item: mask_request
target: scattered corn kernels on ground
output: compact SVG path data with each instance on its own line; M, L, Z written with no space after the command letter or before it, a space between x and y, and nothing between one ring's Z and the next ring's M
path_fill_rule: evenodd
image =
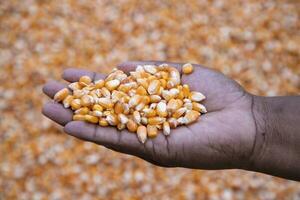
M138 138L141 143L145 143L148 138L155 138L160 130L166 135L170 135L170 128L175 128L180 125L187 125L197 121L200 115L207 112L205 106L199 103L206 98L201 92L191 91L187 84L182 85L179 71L175 68L166 64L163 64L158 66L150 65L137 66L136 70L127 75L121 70L115 69L107 76L105 80L97 80L93 82L90 77L86 76L81 77L78 82L69 84L69 90L65 88L56 93L54 100L58 102L62 102L65 108L71 108L74 112L73 120L78 120L96 124L103 126L116 126L117 129L122 130L126 128L131 132L136 132ZM189 74L193 72L193 67L190 63L183 65L182 73Z

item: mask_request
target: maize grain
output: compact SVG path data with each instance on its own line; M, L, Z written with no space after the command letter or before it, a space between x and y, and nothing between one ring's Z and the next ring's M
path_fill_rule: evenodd
M187 63L183 65L182 68L182 72L185 74L189 74L193 72L193 68L192 64L188 63Z
M162 130L163 134L167 136L171 134L171 129L175 128L180 125L186 125L195 122L201 114L207 112L205 106L198 103L206 98L202 93L190 90L189 85L185 84L181 85L180 74L177 69L166 64L162 64L158 66L152 65L137 66L135 71L130 72L129 76L120 70L114 69L105 79L101 79L93 82L89 76L82 76L78 82L71 83L68 87L72 90L72 94L66 87L55 94L54 100L63 104L65 108L70 108L74 111L73 120L77 120L86 121L92 123L97 123L101 126L115 126L118 130L122 130L126 128L131 132L137 133L137 137L141 143L145 143L148 138L153 138L157 136L158 130ZM188 63L182 66L182 73L189 74L193 72L193 66Z

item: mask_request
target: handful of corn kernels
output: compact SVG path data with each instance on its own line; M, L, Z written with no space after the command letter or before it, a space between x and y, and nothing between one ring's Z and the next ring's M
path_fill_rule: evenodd
M190 91L189 85L185 84L181 85L180 74L177 69L166 64L163 64L158 66L150 65L137 66L135 71L130 72L129 76L122 71L115 69L103 80L97 80L93 82L89 76L82 76L78 82L70 83L69 89L65 88L56 93L53 99L57 102L62 102L65 108L70 108L74 111L73 120L78 120L96 124L103 126L116 126L118 130L122 130L126 128L131 132L136 133L140 142L145 143L147 139L156 137L160 129L166 136L170 135L171 128L175 128L180 125L187 125L197 121L200 115L207 112L205 106L199 103L206 98L201 92ZM193 72L193 66L190 64L185 64L182 68L183 74L188 74Z

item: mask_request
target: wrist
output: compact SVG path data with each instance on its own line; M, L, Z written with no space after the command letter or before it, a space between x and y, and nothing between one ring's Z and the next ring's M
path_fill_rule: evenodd
M299 153L298 149L299 135L299 131L293 127L299 127L300 119L296 119L298 114L297 110L297 106L300 100L287 97L267 97L253 96L253 103L252 110L253 116L256 126L256 134L252 154L249 160L247 168L249 170L266 173L269 174L286 178L297 179L298 174L294 172L298 170L297 168L299 161Z

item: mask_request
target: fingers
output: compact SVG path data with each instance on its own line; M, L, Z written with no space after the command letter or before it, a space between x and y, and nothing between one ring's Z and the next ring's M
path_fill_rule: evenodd
M181 68L182 64L178 63L171 62L157 61L127 61L129 62L125 62L118 65L118 68L127 73L131 71L134 71L137 65L159 65L164 63L169 64L169 65L174 67L177 68L178 71L181 72Z
M65 126L64 131L68 134L78 138L96 143L117 151L120 152L137 156L146 159L149 157L149 149L152 148L152 143L149 139L144 145L139 142L135 133L129 133L127 130L119 131L114 127L102 127L98 125L88 123L81 121L72 121Z
M64 108L63 105L55 102L50 102L46 104L45 104L42 110L43 115L44 115L55 122L63 126L72 120L73 112L69 109Z
M50 102L46 104L45 104L42 110L42 113L47 117L57 123L64 126L66 124L72 120L73 112L69 109L64 108L63 105L55 102ZM48 96L51 98L53 98L56 93L60 90L67 87L66 84L64 84L54 81L48 81L43 88L43 92Z
M43 88L43 92L48 96L51 98L53 98L56 93L60 90L68 86L65 85L67 84L63 84L52 80L52 81L47 82L44 86Z
M81 76L88 76L93 80L97 80L106 78L105 77L105 75L100 73L96 73L91 71L81 69L69 68L64 71L62 77L63 79L69 82L75 82L79 80Z

